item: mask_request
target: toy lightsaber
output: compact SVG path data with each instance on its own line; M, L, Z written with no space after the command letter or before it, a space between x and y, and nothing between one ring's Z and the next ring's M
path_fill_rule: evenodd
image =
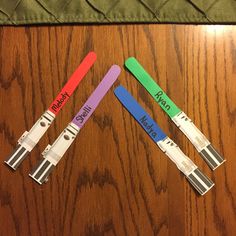
M48 129L58 113L60 111L81 81L87 73L96 60L96 55L93 51L87 54L87 55L70 78L56 98L50 106L36 122L30 130L31 131L25 131L18 141L18 145L10 156L5 162L8 166L15 170L32 150L42 137Z
M58 163L72 143L75 139L81 129L97 107L102 99L119 76L121 70L119 66L113 65L100 83L77 114L60 135L52 145L48 145L42 154L43 158L36 168L32 171L30 175L37 183L41 184L47 181L49 175L54 168Z
M128 69L138 80L146 89L160 106L167 114L177 126L187 137L194 146L212 170L216 169L219 166L225 161L221 155L216 151L212 145L204 135L194 124L188 116L182 111L176 105L165 93L145 70L135 58L132 57L126 60L125 65Z
M203 195L214 186L214 183L206 176L202 173L199 169L181 150L160 128L153 120L129 93L124 87L120 86L115 89L114 93L122 104L130 113L142 127L147 133L150 137L169 158L175 163L177 167L186 177L192 185L198 192L199 194Z

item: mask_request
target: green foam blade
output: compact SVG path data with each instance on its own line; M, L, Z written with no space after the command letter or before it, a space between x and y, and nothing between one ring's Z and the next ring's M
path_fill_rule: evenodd
M178 114L181 111L175 104L166 94L153 79L145 70L142 66L134 57L130 57L125 61L125 65L127 68L138 80L146 89L160 106L171 118Z

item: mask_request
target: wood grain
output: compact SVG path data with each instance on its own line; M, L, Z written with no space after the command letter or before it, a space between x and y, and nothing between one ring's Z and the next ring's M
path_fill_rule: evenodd
M236 131L236 28L232 26L146 25L28 27L0 27L0 150L1 154L0 177L0 235L8 236L21 235L45 236L60 235L110 236L133 235L147 236L156 235L212 235L232 236L236 230ZM42 186L38 185L27 176L40 158L40 154L48 143L52 143L86 100L112 64L123 65L125 59L130 56L136 56L144 66L176 103L190 116L228 161L212 173L191 144L169 119L140 84L127 72L123 70L119 80L101 103L90 120L81 131L76 140L52 174L48 182ZM113 95L113 89L119 84L123 84L154 118L168 135L176 141L183 150L207 174L215 181L216 186L203 197L199 197L183 176L149 138ZM89 50L97 52L98 60L76 91L44 137L15 173L2 163L15 146L19 137L24 131L29 129L51 102L59 90Z

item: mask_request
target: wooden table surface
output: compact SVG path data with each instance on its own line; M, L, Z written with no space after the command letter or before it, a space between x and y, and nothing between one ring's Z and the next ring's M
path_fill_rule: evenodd
M143 236L160 235L181 236L200 235L223 236L235 234L236 228L236 68L236 28L232 26L151 25L144 25L82 26L0 27L0 149L1 155L0 176L0 235L9 236L19 235L26 236L77 235L96 236L105 235L128 236L138 235ZM124 60L130 56L135 56L175 102L189 115L225 158L228 161L213 172L208 167L184 135L180 132L146 91L124 68L119 79L100 104L64 157L52 173L47 183L41 186L28 177L29 173L41 157L41 153L47 144L52 143L93 91L112 64L123 66ZM164 130L182 149L217 185L202 198L197 194L172 162L161 152L144 131L121 105L112 92L118 84L123 84L154 118ZM14 173L3 162L15 147L18 139L25 130L29 130L34 123L47 108L57 93L89 50L95 50L98 58L95 64L50 128L30 155Z

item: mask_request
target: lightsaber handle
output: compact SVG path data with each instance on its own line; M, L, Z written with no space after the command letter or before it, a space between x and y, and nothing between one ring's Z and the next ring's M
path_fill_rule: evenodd
M18 145L17 147L10 156L5 162L8 166L15 170L21 163L26 157L28 153L32 150L41 138L46 132L55 118L55 115L51 112L48 109L36 122L30 130L31 131L25 131L18 141Z
M161 141L157 142L157 144L162 151L175 163L177 167L184 175L188 176L191 172L197 168L197 166L184 154L176 143L168 137L167 138Z
M47 181L49 175L54 168L61 159L73 142L78 134L80 129L75 125L73 123L69 123L69 124L59 136L55 141L52 146L48 145L42 154L43 155L43 159L42 160L30 174L31 177L40 184L45 183L43 182Z
M179 128L187 137L195 147L199 153L205 146L206 146L210 144L210 143L207 139L201 132L193 123L189 117L183 112L180 112L179 114L172 118L173 121Z
M204 135L194 124L191 120L185 113L181 111L181 112L172 118L173 121L186 136L195 147L200 154L212 170L216 169L216 168L222 164L225 160L213 147L206 137Z
M186 177L192 185L198 192L199 194L203 195L211 189L214 185L214 184L207 176L203 174L195 164L184 154L178 146L178 145L173 142L168 136L167 138L161 141L157 142L157 144L164 153L175 163L177 167Z
M19 139L19 144L20 144L25 147L28 151L31 151L39 141L41 138L46 132L55 118L55 115L48 110L39 118L30 130L26 135Z

